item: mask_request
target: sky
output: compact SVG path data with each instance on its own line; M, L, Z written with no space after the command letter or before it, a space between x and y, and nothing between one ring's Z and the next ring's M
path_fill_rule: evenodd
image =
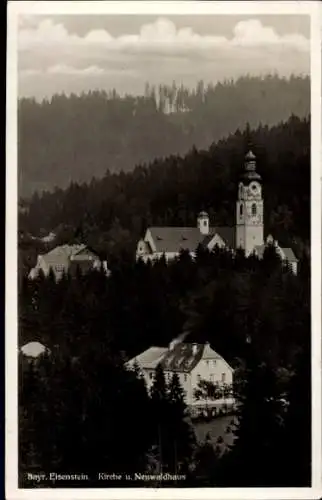
M19 16L18 49L18 76L19 96L42 98L63 92L67 94L99 89L110 90L114 88L121 94L127 93L138 94L144 91L145 83L156 84L177 82L193 88L200 79L213 83L247 74L258 75L277 73L286 77L292 74L309 74L310 62L310 48L309 17L296 15L264 15L260 16L210 15L145 16L141 15L83 15Z

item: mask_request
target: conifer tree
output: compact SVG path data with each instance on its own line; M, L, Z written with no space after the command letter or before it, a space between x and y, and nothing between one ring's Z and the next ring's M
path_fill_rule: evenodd
M194 465L193 475L196 486L203 487L216 487L216 473L219 461L219 457L214 448L211 442L209 434L207 434L204 442L198 446L194 455Z
M277 459L283 427L283 406L276 371L267 363L263 363L256 354L250 341L246 362L246 368L242 376L244 381L236 386L235 393L238 406L237 418L238 423L234 432L235 438L231 452L227 458L228 466L226 472L228 476L220 478L225 481L229 480L229 485L241 487L251 486L262 487L273 486L279 478L280 470L277 464ZM234 474L230 476L234 470Z
M309 487L311 483L311 370L309 341L302 348L298 356L295 368L295 372L291 380L288 393L288 408L285 420L285 429L281 443L281 482L283 486L294 487Z
M152 411L154 426L154 440L157 451L159 466L159 471L162 471L169 466L167 449L168 445L168 416L167 412L169 405L168 393L163 369L160 363L156 368L154 381L150 391L152 406Z
M182 468L186 470L189 463L195 442L195 438L193 430L191 426L187 407L184 400L184 392L181 386L178 374L174 373L169 385L169 392L168 396L169 402L169 439L171 440L173 447L173 466L175 472Z

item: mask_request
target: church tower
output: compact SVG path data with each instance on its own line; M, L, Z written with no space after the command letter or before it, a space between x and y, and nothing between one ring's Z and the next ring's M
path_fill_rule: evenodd
M245 157L244 169L239 181L238 190L238 197L236 207L236 248L243 248L246 256L253 252L255 246L264 245L264 230L263 209L262 186L261 177L256 171L256 158L252 151L249 151Z

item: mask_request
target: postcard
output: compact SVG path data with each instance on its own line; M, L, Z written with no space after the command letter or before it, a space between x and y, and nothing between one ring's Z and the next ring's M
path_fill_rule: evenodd
M119 498L318 499L322 496L321 389L321 6L319 2L176 2L16 1L8 4L6 219L6 495L8 499L94 499Z

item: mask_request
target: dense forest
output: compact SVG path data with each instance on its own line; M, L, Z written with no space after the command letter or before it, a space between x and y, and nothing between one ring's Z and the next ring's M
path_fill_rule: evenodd
M19 193L23 196L30 196L34 191L51 190L55 187L65 188L72 182L89 182L93 176L102 178L108 169L110 173L132 171L135 167L169 155L185 155L193 144L198 149L210 148L211 144L245 127L247 121L254 129L260 125L271 126L288 119L292 113L302 118L310 113L310 77L291 76L288 80L272 75L264 78L246 76L236 80L207 85L201 81L194 90L178 85L155 87L147 85L144 94L140 96L119 96L115 90L110 92L95 91L80 95L55 95L49 100L38 102L33 99L20 99L18 107L18 139Z
M125 260L114 267L110 279L98 272L87 275L66 276L57 284L51 276L33 281L22 279L19 295L19 345L38 340L50 350L34 363L20 354L19 428L20 484L24 486L48 486L48 482L28 483L26 471L82 472L89 474L89 483L76 485L101 487L116 486L304 486L310 483L310 281L309 260L304 257L299 264L299 273L296 277L283 267L273 247L268 247L261 261L254 257L246 259L241 251L234 258L231 253L218 249L212 253L200 248L194 261L185 251L172 263L161 260L154 265ZM139 371L127 372L123 362L152 345L165 346L182 331L188 332L188 341L208 342L235 368L234 393L239 403L233 445L222 455L210 441L197 442L183 399L182 389L176 376L167 384L162 369L158 369L149 395ZM161 471L185 475L185 480L176 482L134 481L134 472L157 472ZM98 469L110 473L123 473L123 480L101 484L97 477ZM72 487L77 483L59 481L50 487Z
M41 342L48 350L35 361L19 352L19 486L49 486L48 481L28 482L28 472L88 473L88 483L52 482L50 487L165 486L187 487L306 486L310 484L311 423L310 408L310 150L309 79L297 77L284 80L277 77L247 78L206 87L201 82L194 91L175 87L148 88L141 98L96 92L80 96L56 96L41 103L27 99L19 101L19 164L22 189L19 209L19 348L32 340ZM299 259L297 277L283 266L273 246L266 249L262 260L216 248L211 253L200 246L194 260L184 251L171 263L162 258L154 264L134 260L136 243L148 225L195 226L197 212L207 209L212 225L234 225L238 178L249 146L254 151L263 181L265 234L272 233L281 244L291 246ZM204 442L196 440L195 427L188 414L178 376L166 381L160 366L149 394L138 366L134 371L125 370L125 362L151 346L164 346L185 331L186 341L208 343L234 367L233 391L237 401L237 412L231 426L235 440L225 452L206 438ZM110 277L98 271L66 275L57 283L52 273L32 280L26 278L38 255L62 243L85 243L109 262ZM135 481L135 473L161 473L183 474L185 481ZM122 479L108 484L98 481L97 470L123 474ZM42 237L54 231L55 239L45 242Z
M52 192L35 193L19 215L20 245L20 261L23 274L27 273L35 263L36 256L61 243L82 242L90 246L110 263L124 252L134 256L136 244L148 225L165 225L196 226L196 214L202 209L208 211L212 225L234 225L238 177L243 167L244 155L251 138L257 159L257 169L263 180L265 234L272 233L282 244L291 246L299 257L309 248L310 232L310 120L291 116L288 120L273 127L261 126L253 130L240 130L215 144L207 150L198 150L193 147L185 157L171 155L164 159L156 159L149 164L136 167L133 172L114 174L108 171L102 179L93 179L87 183L72 182L65 190L57 188ZM53 230L58 236L52 243L46 244L31 238L29 234L39 237L44 236Z

